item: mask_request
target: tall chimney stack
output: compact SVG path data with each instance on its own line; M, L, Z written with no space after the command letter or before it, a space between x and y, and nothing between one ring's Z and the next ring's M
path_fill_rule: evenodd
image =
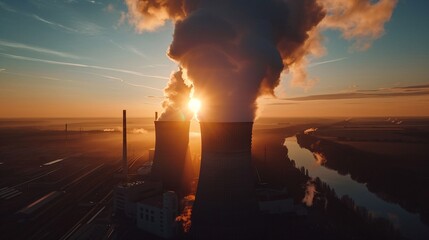
M126 110L123 110L123 157L122 162L123 166L124 182L126 183L128 180L128 171L127 152L127 135L126 116Z
M155 121L159 120L158 119L158 112L155 112Z
M255 239L258 205L255 195L254 182L251 164L252 122L200 122L202 145L202 152L200 173L195 202L192 211L192 224L191 231L196 239Z

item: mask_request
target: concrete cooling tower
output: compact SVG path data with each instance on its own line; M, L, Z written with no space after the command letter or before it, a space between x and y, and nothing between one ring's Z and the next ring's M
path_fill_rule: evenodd
M254 225L257 220L258 208L258 204L255 197L253 176L251 164L252 122L223 123L205 122L200 122L201 129L202 147L201 167L196 197L192 212L192 223L191 232L196 239L253 239L255 231Z
M190 174L191 170L186 161L189 156L189 131L190 121L155 121L155 134L156 138L155 143L155 151L151 174L152 179L162 181L164 188L171 190L180 191L184 190L187 181L191 178Z

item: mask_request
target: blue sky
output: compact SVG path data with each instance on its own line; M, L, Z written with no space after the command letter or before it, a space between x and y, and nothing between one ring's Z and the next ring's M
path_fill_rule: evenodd
M127 10L122 0L95 1L83 0L0 0L0 117L49 117L88 116L92 117L115 116L123 107L132 111L131 116L152 116L152 112L161 109L162 93L171 72L178 66L168 58L165 53L172 39L173 25L170 23L154 32L139 34L125 21L121 17ZM279 98L284 99L367 90L376 90L429 84L429 13L429 0L400 0L391 20L385 27L386 33L382 38L375 41L370 49L363 52L353 50L351 42L342 39L338 31L324 31L327 54L320 59L312 59L309 70L310 76L318 80L312 88L291 87L287 74L277 90ZM283 105L271 100L272 106L282 106L282 110L290 113L294 111L300 115L314 113L315 103L293 101ZM417 108L429 103L423 93L419 98L396 97L388 101L407 101ZM271 108L268 103L261 116L277 116L277 108ZM369 100L358 100L363 107ZM392 115L401 115L399 111L392 111ZM306 113L303 109L313 109ZM347 110L341 115L348 115Z

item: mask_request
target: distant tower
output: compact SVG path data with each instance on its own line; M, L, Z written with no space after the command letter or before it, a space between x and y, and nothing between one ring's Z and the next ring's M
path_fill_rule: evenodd
M256 239L255 232L258 210L258 204L255 196L253 175L251 165L252 122L227 122L223 123L207 122L200 122L201 129L202 147L201 167L200 172L199 181L192 213L192 224L191 231L196 239Z
M153 180L159 180L163 182L165 188L179 192L186 189L183 188L188 181L190 176L191 168L188 172L186 161L187 161L189 138L189 133L190 121L159 121L155 120L155 134L156 136L154 157L151 174Z
M123 110L123 156L122 160L123 166L124 182L126 183L128 179L128 171L127 152L127 135L126 116L126 110Z

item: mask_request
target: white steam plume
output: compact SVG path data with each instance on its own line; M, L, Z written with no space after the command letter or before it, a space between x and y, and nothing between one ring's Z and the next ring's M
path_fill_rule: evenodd
M177 62L186 72L194 87L194 95L202 100L204 105L199 114L199 120L204 121L237 122L254 120L256 113L256 99L262 95L274 95L274 90L279 84L281 72L290 70L294 84L306 87L317 81L308 77L306 71L309 56L317 57L325 54L321 32L326 29L338 29L345 39L354 41L356 49L367 49L374 40L383 35L385 23L390 20L393 10L396 5L397 0L380 0L376 3L372 0L125 0L129 10L128 15L129 22L135 26L138 31L152 31L171 20L175 23L174 38L168 51L168 56Z

